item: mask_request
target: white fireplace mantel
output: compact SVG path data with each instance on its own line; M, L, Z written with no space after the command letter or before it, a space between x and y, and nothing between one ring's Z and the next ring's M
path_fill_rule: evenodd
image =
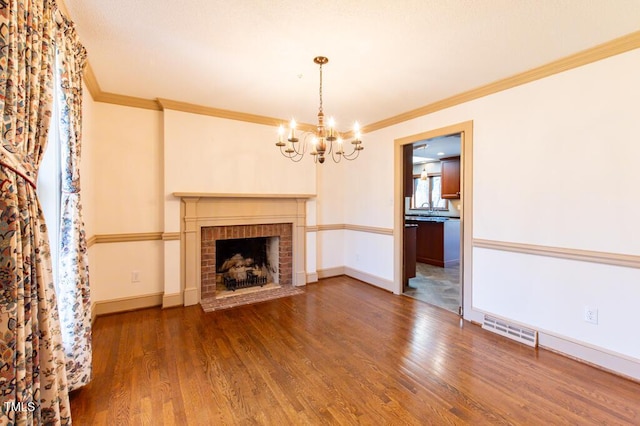
M249 193L218 193L196 192L174 192L172 195L179 198L230 198L230 199L247 198L282 199L306 199L315 198L316 194L271 194Z
M200 303L201 275L201 236L203 227L218 226L292 223L293 271L292 281L294 286L301 286L306 284L305 252L306 248L306 201L316 196L312 194L252 194L230 193L173 192L173 195L181 199L180 219L181 285L185 307Z

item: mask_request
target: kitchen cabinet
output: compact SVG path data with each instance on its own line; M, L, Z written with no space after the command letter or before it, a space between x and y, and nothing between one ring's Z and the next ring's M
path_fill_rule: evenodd
M408 285L408 280L416 276L416 245L418 225L412 224L405 224L404 233L404 258L403 279L404 285Z
M450 157L441 159L441 190L443 199L460 199L460 156L455 157Z
M451 219L444 221L406 221L418 225L416 237L416 261L422 263L443 267L451 266L460 260L460 220Z
M403 197L413 197L413 144L408 144L403 146Z

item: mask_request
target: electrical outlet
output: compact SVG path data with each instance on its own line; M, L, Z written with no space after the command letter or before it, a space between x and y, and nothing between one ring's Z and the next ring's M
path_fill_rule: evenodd
M140 282L140 280L139 271L132 271L131 274L131 282L134 283Z
M584 311L584 321L594 324L598 324L598 309L594 307L585 306Z

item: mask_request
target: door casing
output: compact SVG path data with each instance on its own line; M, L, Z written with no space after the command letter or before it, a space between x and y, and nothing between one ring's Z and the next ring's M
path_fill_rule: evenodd
M394 144L394 285L396 294L401 294L403 290L402 276L404 212L403 181L403 146L427 139L459 133L461 134L461 273L463 319L481 322L482 314L473 310L472 295L472 229L473 187L472 183L473 173L473 121L467 121L395 139Z

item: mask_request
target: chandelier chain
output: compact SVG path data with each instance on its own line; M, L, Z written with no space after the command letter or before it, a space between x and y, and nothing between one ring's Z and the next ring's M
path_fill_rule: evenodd
M319 69L320 80L319 91L319 113L323 113L323 103L322 84L322 64L320 64Z

